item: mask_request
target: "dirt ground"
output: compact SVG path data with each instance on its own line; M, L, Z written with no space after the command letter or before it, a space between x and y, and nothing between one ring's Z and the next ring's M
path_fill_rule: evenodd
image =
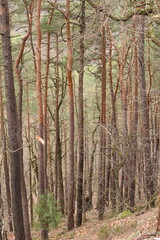
M86 213L86 222L80 227L69 232L68 233L66 229L66 225L65 221L55 230L50 233L50 240L71 240L69 239L76 240L148 240L146 239L155 240L160 240L160 236L151 236L156 233L157 213L157 208L154 208L142 214L138 213L132 214L129 216L121 219L121 216L117 216L110 219L108 213L105 214L104 220L100 221L97 218L97 212L95 209L91 211ZM32 231L33 240L40 240L40 233ZM110 236L107 236L105 231L106 231L107 227L111 233ZM9 240L13 240L14 236L9 234Z

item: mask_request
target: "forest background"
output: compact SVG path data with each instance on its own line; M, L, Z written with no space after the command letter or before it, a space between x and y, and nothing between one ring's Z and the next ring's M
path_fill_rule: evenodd
M67 227L69 231L81 225L84 220L85 212L96 206L99 220L103 218L106 207L111 207L113 212L121 212L127 208L133 213L137 204L144 202L147 207L153 207L158 194L159 180L159 69L158 65L160 41L159 31L160 19L160 4L158 0L134 1L99 1L95 2L90 0L72 1L50 1L33 0L13 1L0 0L0 12L1 54L0 81L1 89L0 94L1 118L1 167L0 236L3 240L7 237L6 230L10 231L14 230L16 240L31 239L31 227L36 219L41 230L41 239L48 239L48 233L50 229L58 224L59 212L63 216L67 216Z

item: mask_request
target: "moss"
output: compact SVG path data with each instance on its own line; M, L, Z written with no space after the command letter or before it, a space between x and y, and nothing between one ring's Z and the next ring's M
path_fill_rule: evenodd
M120 235L126 232L126 226L115 226L117 227L113 226L105 225L101 227L98 233L98 236L99 240L106 240L107 238Z
M106 219L111 219L117 216L119 213L115 212L111 212L107 214Z
M131 222L130 223L130 227L132 228L136 228L137 226L137 221L133 221Z
M120 219L122 219L131 215L133 214L128 210L126 210L124 211L119 214L118 214L117 218Z

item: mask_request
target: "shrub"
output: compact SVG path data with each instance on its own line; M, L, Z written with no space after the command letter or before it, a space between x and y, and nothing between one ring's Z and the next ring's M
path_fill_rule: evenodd
M48 231L52 229L57 227L60 222L61 218L61 214L58 209L56 201L53 195L54 194L48 194L44 195L39 196L39 200L35 208L35 217L34 226L37 230L42 229L44 229Z

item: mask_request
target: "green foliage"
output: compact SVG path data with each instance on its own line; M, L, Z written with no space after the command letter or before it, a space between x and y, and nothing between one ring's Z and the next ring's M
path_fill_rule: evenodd
M110 233L111 233L110 229L108 225L104 225L106 226L102 226L99 231L98 233L98 237L100 240L104 240L109 237L110 237Z
M107 219L111 219L117 216L117 212L111 212L107 214Z
M56 201L53 195L54 194L48 194L46 195L41 195L39 198L38 204L36 205L35 210L35 218L34 225L37 230L40 229L50 230L57 227L60 222L61 218L61 214L58 209Z
M124 233L126 230L125 226L121 225L123 226L115 226L115 227L113 226L105 225L101 227L98 233L98 237L100 240L104 240L110 237L112 237L116 235L120 235Z
M131 215L133 214L128 210L123 211L122 213L118 214L117 218L122 219Z

